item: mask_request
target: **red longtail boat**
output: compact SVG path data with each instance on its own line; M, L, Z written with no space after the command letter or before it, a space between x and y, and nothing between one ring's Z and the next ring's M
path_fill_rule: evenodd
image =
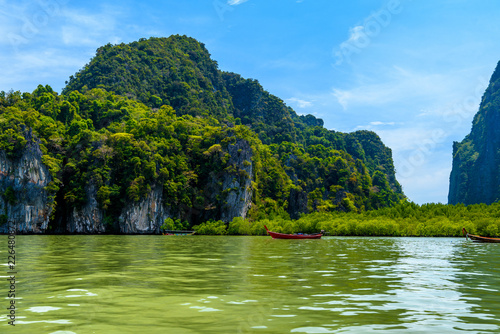
M267 226L264 225L265 228L268 234L274 239L319 239L322 237L322 233L314 234L288 234L273 232L268 230Z
M500 238L483 237L483 236L469 234L466 230L467 229L463 228L463 234L465 234L466 239L469 238L473 241L475 242L490 243L500 243Z

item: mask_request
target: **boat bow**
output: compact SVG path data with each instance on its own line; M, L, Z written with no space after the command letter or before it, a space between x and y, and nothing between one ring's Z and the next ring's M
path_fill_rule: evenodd
M274 239L319 239L322 237L322 233L314 234L287 234L269 231L269 230L265 224L264 226L268 234Z

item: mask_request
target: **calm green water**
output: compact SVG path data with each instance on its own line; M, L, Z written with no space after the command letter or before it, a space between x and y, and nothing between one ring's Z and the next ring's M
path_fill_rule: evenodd
M2 276L0 329L2 333L189 333L500 333L500 244L473 244L462 239L434 238L354 238L326 237L320 240L273 240L267 237L135 236L16 236L17 264L17 316L15 328L8 325L6 315L8 282ZM0 236L1 276L7 273L7 236Z

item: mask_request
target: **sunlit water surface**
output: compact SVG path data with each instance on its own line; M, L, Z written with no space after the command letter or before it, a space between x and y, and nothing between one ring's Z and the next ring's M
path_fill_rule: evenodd
M0 332L69 334L104 333L395 333L500 333L500 244L475 244L462 239L440 238L375 238L325 237L320 240L273 240L269 237L138 236L16 236L17 277L16 290L17 304L15 328L7 324L6 309L9 305L7 294L7 236L0 236L0 252L2 267L2 312L0 316Z

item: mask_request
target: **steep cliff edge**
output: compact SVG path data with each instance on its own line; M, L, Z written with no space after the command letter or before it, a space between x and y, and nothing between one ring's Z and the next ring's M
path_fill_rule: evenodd
M9 158L5 151L0 151L0 195L0 211L4 224L0 226L0 233L6 233L7 229L6 220L16 223L17 231L21 233L44 233L48 226L49 218L52 212L53 198L45 188L52 181L48 167L43 164L42 159L42 153L40 149L39 142L34 139L31 131L25 134L25 138L27 142L25 147L18 158Z
M102 233L106 232L106 227L104 223L104 213L101 209L97 201L97 188L91 181L85 189L86 195L86 203L80 208L73 208L65 220L66 221L65 228L61 232L65 232L83 234L89 234Z
M500 200L500 61L492 76L488 87L483 95L478 113L474 117L471 132L462 142L453 142L453 164L450 176L450 185L448 199L449 204L461 203L466 204L484 203L489 204Z
M252 154L252 150L248 142L244 140L238 140L234 145L228 145L228 152L231 156L228 165L228 170L224 173L222 186L225 199L221 212L221 220L225 222L230 222L236 217L246 218L247 213L251 205L252 197L252 183L253 175Z
M389 147L385 146L379 136L375 132L364 130L360 130L346 135L347 139L347 150L354 158L363 160L371 175L373 176L376 171L382 172L386 177L390 187L395 193L402 193L402 188L396 178L396 172L392 156L392 151Z
M160 234L160 227L166 219L170 217L168 208L164 204L162 185L154 185L151 190L142 198L137 201L130 201L126 203L122 209L118 219L106 215L106 210L103 210L97 199L97 191L95 185L91 181L85 189L86 195L86 200L85 204L78 208L72 208L66 215L66 217L58 217L62 221L56 233L90 234L111 233L132 234Z
M170 217L169 210L164 204L162 188L163 187L154 185L148 195L137 202L129 203L123 210L118 220L120 233L129 234L160 234L160 227L166 219Z

